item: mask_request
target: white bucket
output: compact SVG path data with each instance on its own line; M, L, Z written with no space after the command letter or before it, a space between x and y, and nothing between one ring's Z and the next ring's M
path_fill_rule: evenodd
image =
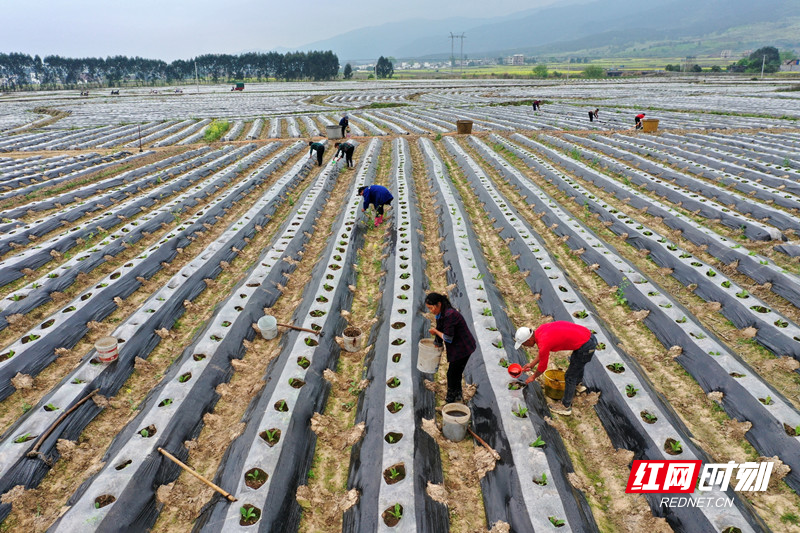
M459 403L449 403L442 408L443 426L442 433L448 439L454 442L459 442L465 438L471 417L471 411L466 405Z
M440 362L442 350L434 344L434 340L430 339L420 339L418 346L418 358L417 367L420 372L427 373L436 373Z
M269 315L265 315L258 320L257 325L260 331L263 338L267 340L273 339L277 336L278 332L277 326L277 322L276 318Z
M343 331L343 345L345 350L349 352L355 352L359 350L361 346L361 338L362 334L360 329L350 326Z
M94 344L98 359L103 363L108 364L118 359L118 342L115 337L105 336L97 340Z

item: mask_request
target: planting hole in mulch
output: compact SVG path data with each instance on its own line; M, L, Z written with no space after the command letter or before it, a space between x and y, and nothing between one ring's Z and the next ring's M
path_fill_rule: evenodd
M759 398L759 400L762 404L766 405L770 405L774 403L772 399L769 396L765 398Z
M388 432L390 433L387 433L384 439L387 443L392 444L399 442L402 439L403 435L402 433L392 432Z
M207 357L206 356L205 354L194 354L193 357L194 360L198 362L203 360Z
M325 311L319 310L314 310L309 313L310 315L311 316L316 318L319 317L323 316L327 313Z
M275 410L282 412L287 412L288 410L288 405L284 399L277 401L274 405Z
M255 524L260 518L261 514L261 510L255 506L248 504L244 504L240 509L240 519L239 524L242 526L247 526Z
M606 365L606 368L612 372L619 374L624 372L625 370L623 365L619 363L614 363L612 364Z
M192 376L193 375L189 372L182 374L178 379L179 382L184 383L190 380Z
M14 351L9 350L1 355L0 356L0 361L3 361L9 359L14 355Z
M45 411L50 412L57 410L58 410L58 407L57 407L52 404L47 404L44 408Z
M313 329L315 331L319 331L321 330L321 326L317 324L313 323L311 325L311 329Z
M742 533L742 531L740 528L733 526L729 526L723 529L722 529L721 533Z
M508 383L508 389L511 390L518 390L522 389L525 385L525 384L515 380Z
M396 322L391 325L391 327L394 329L400 329L404 327L405 327L406 324L402 322Z
M398 313L403 314L407 314L407 309L400 309L399 308Z
M401 481L405 478L406 473L404 463L398 463L384 470L383 475L385 482L390 485L397 483Z
M653 424L654 423L658 420L657 416L656 416L652 414L648 411L644 410L640 412L640 415L643 421L649 424Z
M301 356L297 358L297 364L302 367L300 368L306 369L310 366L310 362L305 356Z
M546 473L542 473L541 477L535 478L534 477L532 481L536 484L540 486L544 486L548 484Z
M394 378L389 379L386 383L389 388L395 388L399 386L401 382L400 381L397 377L392 377Z
M549 516L548 519L554 527L562 527L565 525L565 521L554 516Z
M731 376L735 378L740 378L745 377L745 375L740 373L735 372L731 372L730 375Z
M108 505L115 502L116 498L109 494L105 494L100 496L95 499L95 508L99 509Z
M349 337L356 337L360 335L361 335L361 331L359 328L353 327L352 326L347 328L343 331L343 335Z
M151 425L138 431L138 434L145 438L149 438L155 435L157 431L155 426L151 424Z
M19 436L14 439L15 444L16 443L23 443L34 439L39 435L34 435L29 433L25 433L25 434Z
M399 362L401 359L401 354L397 353L392 356L392 361L395 363L399 363Z
M304 342L307 346L312 347L316 346L320 343L314 339L309 337L304 339Z
M171 398L167 398L159 403L158 406L161 407L167 407L172 404L173 400Z
M259 436L271 447L278 443L280 439L281 434L281 430L277 428L271 428L273 429L266 430L259 433Z
M297 378L290 378L289 381L290 386L296 389L298 389L304 386L305 384L306 383L302 380Z
M399 402L392 402L388 404L387 405L387 409L390 413L394 414L398 412L403 408L404 404Z
M678 455L682 453L682 446L680 442L668 437L665 442L664 447L665 452L671 455Z
M398 338L398 339L393 340L391 344L397 346L404 344L407 341L404 339Z
M800 427L799 425L796 429L788 424L784 423L784 429L787 435L790 436L800 436L800 432L797 431Z
M247 471L245 475L245 484L249 487L253 489L257 489L261 487L268 479L268 475L262 470L258 468L254 468Z
M382 515L385 524L389 527L393 527L398 524L402 517L403 513L403 507L398 503L394 505L385 509Z
M51 319L47 321L40 326L41 329L46 329L50 327L54 324L55 320L56 319Z
M128 466L132 463L132 460L129 459L129 460L123 462L119 464L114 468L117 470L122 470Z

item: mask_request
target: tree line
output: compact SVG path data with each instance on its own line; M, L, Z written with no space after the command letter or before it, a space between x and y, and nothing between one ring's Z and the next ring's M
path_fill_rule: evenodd
M109 87L121 85L159 85L191 81L195 80L195 64L198 79L215 83L249 79L261 81L271 78L290 81L312 80L316 81L336 79L339 69L339 58L331 51L310 51L281 54L277 52L259 53L253 52L239 55L223 54L205 54L189 60L177 60L170 63L138 57L116 56L105 58L69 58L53 55L42 58L20 53L0 54L0 87L7 90L39 88L74 88L79 85L84 86Z

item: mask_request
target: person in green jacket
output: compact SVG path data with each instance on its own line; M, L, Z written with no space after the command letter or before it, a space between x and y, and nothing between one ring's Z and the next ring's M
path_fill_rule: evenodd
M325 151L325 147L323 143L317 142L309 141L309 145L310 149L309 158L313 158L314 153L316 150L318 166L322 166L323 159L323 155Z

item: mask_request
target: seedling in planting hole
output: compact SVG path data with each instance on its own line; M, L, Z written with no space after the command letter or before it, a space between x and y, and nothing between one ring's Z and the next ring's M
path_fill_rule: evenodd
M333 290L334 287L328 284L324 284L324 286L323 286L326 291L330 291Z
M400 380L396 377L395 377L390 381L389 385L393 387L396 387L400 385Z
M574 316L577 318L585 318L589 315L588 314L585 310L581 310L581 311L576 312Z
M548 517L549 521L556 527L562 527L565 523L565 521L552 516Z
M254 481L258 481L258 478L261 472L257 470L253 470L253 471L247 474L246 476L249 480Z
M547 485L547 478L546 473L542 473L541 479L537 481L537 484L542 485Z
M27 441L30 440L31 435L30 433L26 433L14 439L15 444L16 443L22 443Z
M645 421L652 423L656 421L658 417L648 412L645 412L642 416L647 420Z
M179 382L183 383L187 381L191 377L190 374L186 373L188 374L181 375L178 379Z
M399 503L395 503L394 508L388 511L390 515L394 518L398 520L400 520L402 516L402 509Z
M403 405L402 403L398 402L392 402L392 409L396 412L402 409Z
M670 447L673 452L678 453L682 452L682 446L680 442L678 441L672 441L674 442L670 442Z
M773 402L771 398L771 396L767 396L767 397L761 400L764 405L771 405Z
M395 468L390 468L389 477L393 480L397 478L400 474L400 472Z
M49 411L54 411L59 409L58 407L51 403L48 403L45 407L46 410Z
M241 516L243 521L251 521L256 518L256 514L255 510L251 507L248 508L242 507L240 509Z
M731 284L731 282L726 280L720 284L725 288L730 288Z
M298 360L298 365L305 369L310 365L310 361L305 357L304 356L299 359Z
M100 504L99 502L95 502L94 505L96 509L99 509L100 508Z
M147 438L150 436L148 430L145 428L140 431L140 435L143 437Z
M503 367L508 369L509 363L506 359L502 358L501 358L498 364Z
M512 410L512 411L516 416L520 418L524 418L527 416L528 408L521 405L518 405L517 410Z
M626 387L626 392L628 397L632 397L635 396L639 389L635 388L633 384L628 384Z
M738 292L737 291L736 296L743 299L748 297L748 292L745 290L740 291L742 292Z
M395 438L390 434L386 436L389 443L393 443L395 442Z
M676 322L679 323L685 323L687 322L687 318L684 316L676 320Z
M483 273L480 273L475 277L472 279L479 280L483 279L484 275Z
M284 400L280 400L278 403L278 410L282 411L284 410L286 406L286 402Z
M613 363L609 365L610 369L615 372L620 372L624 371L624 366L620 363Z
M485 307L482 312L482 315L485 316L493 316L492 313L491 309L487 307Z

